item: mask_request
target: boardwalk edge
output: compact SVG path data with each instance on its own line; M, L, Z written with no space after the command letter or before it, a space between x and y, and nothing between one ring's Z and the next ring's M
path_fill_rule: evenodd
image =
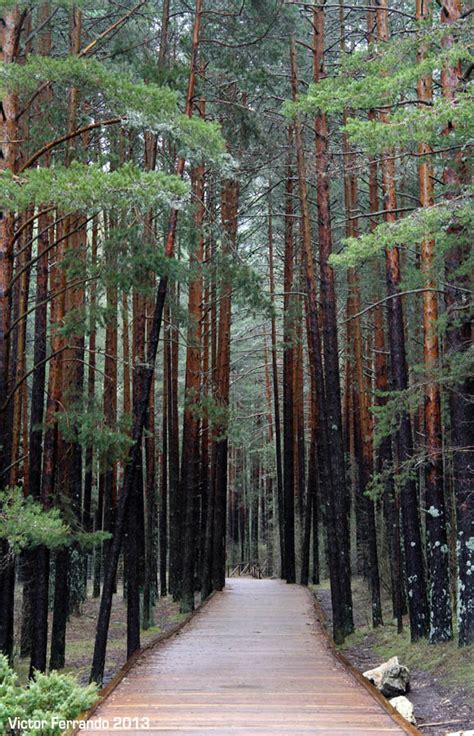
M422 732L416 727L405 719L390 703L370 681L365 678L362 674L337 648L327 626L327 618L320 604L315 592L304 586L300 587L304 587L311 599L315 611L316 617L321 626L324 635L330 649L335 658L339 661L358 683L362 685L390 716L394 722L404 730L408 734L415 736L423 736Z
M213 592L180 622L168 631L157 636L133 654L118 671L107 685L100 690L98 695L98 699L91 708L77 716L74 721L85 721L89 720L103 703L112 693L135 665L142 657L146 656L149 652L175 636L195 618L207 605L214 597L217 591ZM84 732L79 728L74 728L63 732L63 736L75 736Z

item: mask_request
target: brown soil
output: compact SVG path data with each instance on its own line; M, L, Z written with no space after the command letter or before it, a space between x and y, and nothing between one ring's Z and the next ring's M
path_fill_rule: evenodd
M92 658L96 625L98 615L100 599L89 597L82 605L80 614L71 616L67 630L65 671L70 672L77 676L80 682L87 684ZM125 663L126 659L126 606L121 589L114 596L110 625L104 681L105 686ZM141 632L141 643L142 647L177 626L186 617L179 613L179 605L170 597L158 599L154 612L154 627ZM29 659L17 656L15 660L15 668L21 679L26 681L29 664ZM19 590L19 594L16 603L15 619L18 629L21 619L21 594ZM49 630L51 631L52 614L50 614ZM17 631L15 640L19 642L19 631Z
M406 633L398 637L395 626L391 623L389 601L384 607L384 620L389 623L377 630L371 629L367 618L370 607L368 591L363 581L356 579L353 588L354 616L356 631L341 648L342 652L359 671L363 672L376 666L391 656L396 656L409 667L411 675L411 689L408 696L413 705L418 728L424 734L431 736L443 736L451 732L457 732L474 728L474 677L473 668L474 654L472 647L459 649L454 642L444 645L430 645L426 643L410 645ZM330 594L327 584L314 589L326 617L326 624L331 627L331 609Z

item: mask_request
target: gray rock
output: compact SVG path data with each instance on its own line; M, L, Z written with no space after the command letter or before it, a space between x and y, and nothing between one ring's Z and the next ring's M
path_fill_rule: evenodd
M409 699L404 696L398 696L389 700L389 701L394 708L409 722L416 725L416 720L414 714L414 709L413 705Z
M392 698L398 695L403 695L410 691L410 674L407 667L400 664L397 656L392 658L373 669L362 673L385 697Z

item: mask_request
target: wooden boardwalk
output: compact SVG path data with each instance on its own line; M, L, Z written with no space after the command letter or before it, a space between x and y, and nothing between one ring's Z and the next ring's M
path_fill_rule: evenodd
M117 719L117 727L104 730L86 730L88 734L120 733L137 734L145 732L162 736L166 734L224 736L328 734L332 736L400 734L407 733L335 657L315 617L311 599L303 588L287 585L280 580L228 579L226 590L214 597L179 634L157 646L142 657L91 718L112 723ZM141 720L129 722L125 718Z

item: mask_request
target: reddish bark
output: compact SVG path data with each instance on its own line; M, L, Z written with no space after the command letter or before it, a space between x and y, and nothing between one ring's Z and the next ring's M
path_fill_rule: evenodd
M227 436L227 419L229 403L230 375L231 298L232 286L231 273L229 269L224 276L221 283L217 348L217 360L215 380L215 400L222 414L222 419L214 430L213 461L215 477L215 498L213 544L212 585L215 590L221 590L225 583L225 549L228 445ZM221 215L224 234L223 241L224 254L228 256L236 250L237 244L239 185L237 181L227 179L222 182L221 197Z
M183 416L181 479L181 493L185 510L183 576L181 611L186 612L194 610L195 540L195 513L199 474L199 418L198 409L200 405L202 347L202 311L203 289L202 279L203 241L202 229L204 218L204 166L201 164L194 168L192 175L193 192L195 200L195 210L194 219L196 244L190 255L189 268L193 275L188 286L188 320L185 383L185 404Z

